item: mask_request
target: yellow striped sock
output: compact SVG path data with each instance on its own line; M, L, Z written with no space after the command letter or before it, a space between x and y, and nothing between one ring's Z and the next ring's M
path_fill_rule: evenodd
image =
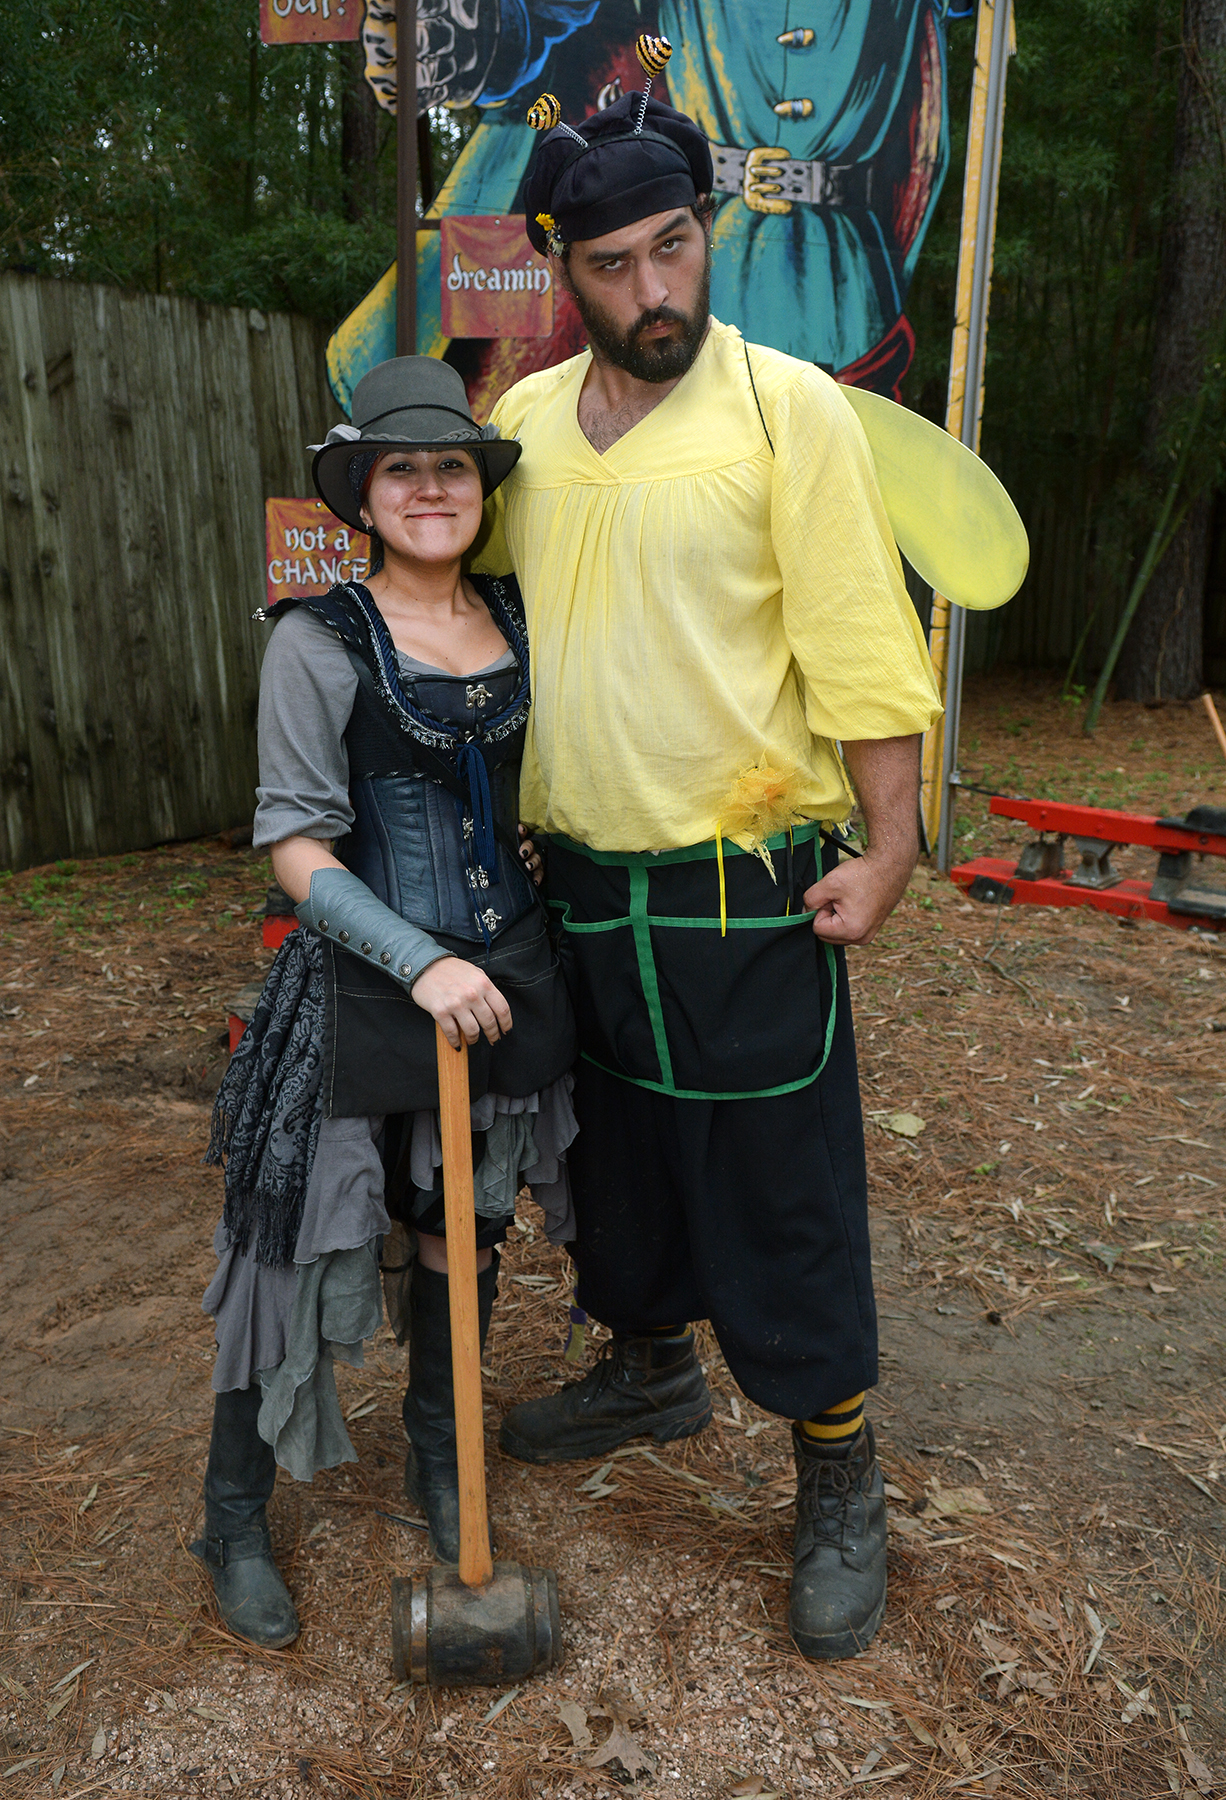
M864 1392L860 1392L810 1419L800 1421L800 1428L805 1437L826 1449L837 1450L848 1447L858 1436L864 1424Z

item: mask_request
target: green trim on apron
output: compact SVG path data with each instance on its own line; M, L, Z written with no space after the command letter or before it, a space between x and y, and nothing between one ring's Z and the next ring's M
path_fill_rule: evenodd
M547 905L562 915L560 922L564 930L572 934L600 933L623 928L634 923L633 912L625 916L603 921L572 923L569 916L571 909L569 901L549 900ZM812 920L816 915L810 911L785 915L760 917L728 918L723 923L727 930L764 930L790 928ZM651 926L674 928L722 930L719 916L700 916L692 917L664 914L644 913ZM638 871L630 870L632 889ZM641 871L645 879L650 871Z
M682 1089L671 1084L671 1061L664 1061L668 1054L657 990L653 1001L650 995L647 1001L658 1053L663 1049L660 1066L668 1072L669 1084L631 1077L609 1068L587 1053L581 1051L581 1059L617 1078L661 1095L688 1100L725 1101L777 1097L801 1090L819 1079L826 1067L831 1051L837 1016L837 974L833 949L829 944L823 944L831 986L831 1004L828 1016L822 1058L815 1071L794 1081L769 1088L738 1091L711 1091ZM640 959L640 975L644 967Z
M837 1020L837 969L833 946L823 944L830 985L830 999L821 1058L816 1069L792 1081L765 1088L713 1091L676 1086L651 934L653 929L728 931L811 928L813 912L761 917L677 916L648 911L650 871L663 865L717 859L716 840L667 852L617 853L596 851L556 833L539 835L598 865L626 869L629 883L628 913L611 919L572 924L570 901L552 900L547 904L559 914L562 931L576 936L629 928L633 935L637 967L661 1078L657 1081L623 1074L583 1051L582 1058L602 1071L646 1090L673 1098L710 1101L776 1097L801 1090L819 1079L829 1061ZM808 821L793 830L792 841L808 842L820 835L821 821ZM789 833L783 832L766 841L768 850L782 850L789 842ZM725 856L753 854L728 841L723 848Z
M717 847L715 838L696 845L658 852L650 851L634 853L597 851L564 835L541 832L535 835L544 842L555 842L567 850L599 865L632 868L641 866L649 868L717 858ZM820 835L824 823L819 820L808 820L794 827L790 835L794 843L808 842ZM786 830L764 841L766 850L781 850L788 844L789 834ZM723 856L755 854L742 848L730 839L724 839Z
M629 868L629 916L633 934L639 972L661 1074L662 1091L675 1092L671 1057L660 998L658 978L651 939L648 909L648 871L640 865Z

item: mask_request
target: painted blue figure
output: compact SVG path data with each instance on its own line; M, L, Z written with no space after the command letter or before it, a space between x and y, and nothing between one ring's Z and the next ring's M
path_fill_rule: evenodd
M426 0L418 48L422 100L478 103L486 111L429 214L504 215L523 210L522 183L536 138L524 114L542 86L559 95L564 117L576 122L644 80L633 55L634 36L645 28L661 32L674 44L665 90L658 79L653 92L696 119L711 139L716 175L712 312L751 338L834 371L842 381L896 397L915 344L905 313L906 293L949 160L945 22L948 0L843 0L838 7L788 0L659 0L655 9L629 0L518 0L495 11L490 0ZM418 234L419 348L460 366L479 417L517 378L576 353L585 338L574 309L560 292L552 338L448 341L441 332L438 233ZM366 369L394 353L395 273L393 268L339 328L329 348L329 376L343 405ZM423 60L423 48L438 40L434 11L445 18L449 55Z

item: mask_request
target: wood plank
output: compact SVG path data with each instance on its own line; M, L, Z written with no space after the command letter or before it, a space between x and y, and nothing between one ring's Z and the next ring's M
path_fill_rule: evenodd
M19 867L69 853L67 846L77 841L90 842L88 799L66 775L64 747L73 763L72 733L78 715L71 698L71 643L65 643L65 571L58 508L58 479L52 460L38 282L33 277L9 276L5 279L4 331L0 331L0 409L10 563L12 643L16 654L15 679L22 697L22 738L5 749L4 763L17 776L11 791L23 801L10 828L6 859Z
M269 493L311 493L306 440L321 438L339 413L326 388L323 327L274 314L258 331L246 311L3 273L0 290L0 866L20 867L57 857L127 849L245 821L254 807L257 675L267 637L249 618L263 597L263 501Z

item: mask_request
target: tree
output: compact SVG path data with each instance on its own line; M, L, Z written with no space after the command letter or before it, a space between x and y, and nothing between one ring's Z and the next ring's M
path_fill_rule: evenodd
M1141 599L1120 660L1117 689L1122 698L1150 700L1194 697L1203 687L1204 603L1211 556L1214 509L1212 453L1213 410L1206 405L1205 389L1216 386L1226 348L1226 0L1185 0L1172 183L1163 241L1146 434L1147 459L1158 487L1168 485L1183 453L1188 467L1182 483L1186 512ZM1186 441L1196 425L1207 443Z
M1065 667L1084 633L1082 671L1101 662L1128 588L1144 502L1140 473L1164 195L1174 124L1177 0L1024 0L1017 12L1017 54L1010 63L988 339L982 453L1013 495L1031 532L1031 572L1019 598L999 614L977 615L968 622L968 666L981 667L997 658ZM906 397L931 417L943 420L961 206L960 170L970 87L974 20L950 28L950 76L955 158L919 267L909 306L919 343Z
M199 0L189 9L160 0L0 0L0 264L33 272L340 320L395 257L394 121L378 109L364 79L360 43L266 46L258 38L256 0ZM441 179L468 134L463 119L440 110L428 120L433 168Z

